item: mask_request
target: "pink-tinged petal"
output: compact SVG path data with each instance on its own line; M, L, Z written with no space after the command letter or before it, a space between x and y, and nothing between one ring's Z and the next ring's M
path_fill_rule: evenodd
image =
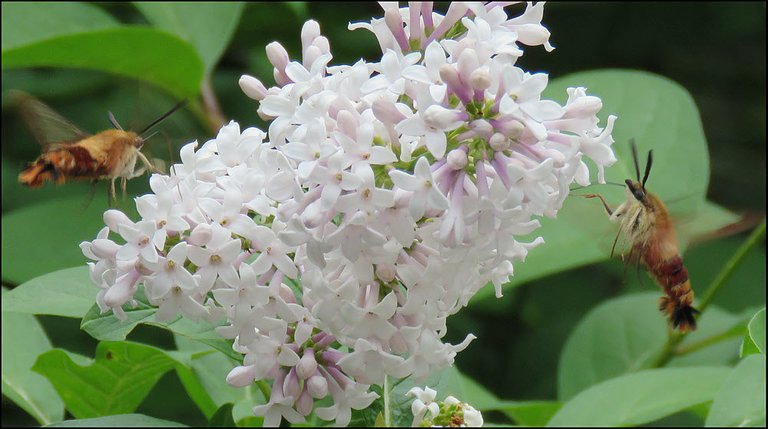
M281 347L280 352L277 358L279 364L283 366L292 367L297 365L300 361L300 357L292 350L288 347Z

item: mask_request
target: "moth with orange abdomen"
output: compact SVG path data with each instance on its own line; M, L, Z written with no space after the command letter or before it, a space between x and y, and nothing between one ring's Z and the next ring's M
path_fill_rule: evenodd
M586 198L600 198L610 220L620 224L620 231L630 244L629 260L640 262L646 266L657 283L663 288L665 295L661 298L659 308L666 314L671 325L683 332L696 330L695 314L699 313L693 306L694 294L688 274L678 250L676 235L670 217L664 204L657 196L647 191L645 187L653 161L652 151L649 151L643 179L640 181L640 171L635 144L631 142L637 182L626 178L625 185L626 200L613 211L600 194L585 194Z
M19 182L36 189L47 181L62 184L69 180L90 180L111 179L110 196L116 203L115 181L120 177L123 193L125 193L127 180L139 176L146 170L159 172L141 151L146 139L143 134L185 105L187 101L182 101L138 133L124 130L110 111L107 118L116 129L104 131L91 135L81 130L41 101L28 94L15 91L13 97L19 107L22 117L44 149L40 156L18 175ZM137 160L141 160L143 166L137 169Z

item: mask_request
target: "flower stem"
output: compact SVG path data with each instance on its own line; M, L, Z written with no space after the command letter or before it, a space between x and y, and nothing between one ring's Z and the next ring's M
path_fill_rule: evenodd
M706 307L710 304L715 295L722 287L745 257L757 244L762 239L764 239L766 230L766 219L764 218L762 222L752 233L725 265L716 278L705 292L700 302L699 310L703 312Z
M390 408L390 396L391 390L389 377L385 374L383 389L384 411L384 427L392 427L391 415Z
M683 347L679 347L674 353L676 356L680 356L692 353L718 343L724 341L734 338L744 336L743 331L735 331L733 329L708 337L696 342L693 342Z
M259 380L255 382L264 397L266 402L269 402L271 395L271 389L269 385L264 381L263 380Z
M759 225L726 263L711 284L706 290L700 302L699 309L701 314L711 302L715 295L732 275L748 253L765 237L766 227L766 220L765 217L760 225ZM651 367L656 368L665 366L673 356L680 354L684 351L676 349L678 345L685 337L687 333L681 333L670 330L670 334L664 349L655 362L652 363ZM708 340L703 340L704 346L723 339L718 335ZM685 352L695 351L697 349L690 346L686 348Z

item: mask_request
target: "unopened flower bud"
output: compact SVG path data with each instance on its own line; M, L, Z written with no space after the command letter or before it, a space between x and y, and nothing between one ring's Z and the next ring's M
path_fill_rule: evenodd
M482 67L473 71L470 75L469 81L471 86L475 89L480 91L484 91L490 87L492 82L490 74L487 67Z
M459 119L457 111L448 109L436 104L428 107L423 114L424 122L429 125L437 129L446 129L448 128Z
M251 365L246 366L239 366L232 369L228 374L226 380L228 384L234 387L244 387L249 385L254 382L255 376L255 367Z
M300 379L305 380L310 377L316 372L317 368L317 363L314 354L314 349L310 348L305 349L302 357L299 363L296 367L297 373Z
M525 130L525 126L522 122L515 120L505 121L505 132L506 136L512 139L518 139L522 135Z
M127 225L131 226L135 224L129 219L127 215L120 211L115 209L109 209L104 213L103 218L104 221L111 231L118 232L121 225Z
M117 252L121 247L121 246L111 240L107 239L95 239L92 243L91 250L95 256L101 259L109 259L114 258Z
M305 68L309 69L320 57L324 55L324 54L318 46L312 45L307 48L304 53L303 57L302 62Z
M383 98L381 98L374 101L372 106L372 110L375 117L386 124L396 124L405 119L406 118L396 107L394 103Z
M317 21L313 20L308 20L303 24L301 31L301 40L302 46L304 50L313 44L314 40L321 35L320 27Z
M271 42L265 48L268 59L275 69L282 71L284 71L290 60L289 56L287 52L283 46L278 42Z
M466 166L468 161L466 151L459 149L454 149L448 153L447 158L447 164L451 169L456 170L461 170Z
M314 401L307 388L305 388L300 395L295 405L297 411L304 416L308 416L312 412Z
M393 281L396 277L396 269L393 265L389 264L377 264L375 273L377 277L384 282L388 283Z
M323 55L331 53L330 52L330 45L328 39L324 36L320 36L316 38L315 38L312 44L320 50Z
M504 151L510 148L511 144L510 140L507 137L500 133L496 133L491 136L488 142L490 147L495 151Z
M311 396L316 399L320 399L325 397L328 393L328 383L325 377L317 373L308 379L306 383L307 389Z
M298 377L296 372L296 368L294 366L288 373L284 381L283 386L283 390L285 397L290 396L294 398L294 400L298 399L301 392L301 390Z
M268 92L265 86L261 82L261 81L254 77L249 75L242 75L239 81L239 85L242 91L250 98L259 101L263 100L266 96Z

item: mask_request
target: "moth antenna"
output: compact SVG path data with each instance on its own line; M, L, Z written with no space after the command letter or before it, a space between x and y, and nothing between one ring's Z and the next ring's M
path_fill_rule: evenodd
M630 138L630 143L633 161L636 173L636 180L640 182L640 171L638 159L637 150L635 142L635 138L631 139Z
M145 141L148 140L158 134L158 131L156 131L152 133L146 137L143 137L143 138Z
M643 179L641 183L643 187L644 188L650 172L653 160L652 151L653 150L649 150L647 160L646 167Z
M120 125L111 111L108 112L108 117L109 121L113 126L114 128L119 130L124 131L124 130L121 125Z
M178 103L167 112L154 121L137 134L142 135L150 129L158 124L174 113L181 108L186 105L188 100L184 99Z
M621 187L625 187L625 184L621 183L613 182L607 182L603 183L592 183L588 185L584 186L577 186L573 188L570 188L569 191L575 191L585 189L592 186L599 185L609 185Z

